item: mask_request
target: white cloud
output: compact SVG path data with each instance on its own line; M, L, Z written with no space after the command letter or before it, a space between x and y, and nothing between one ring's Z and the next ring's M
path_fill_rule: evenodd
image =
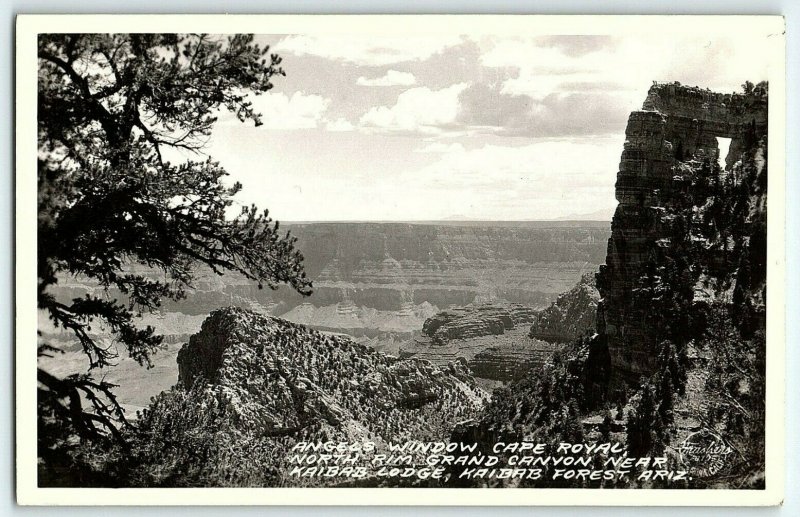
M374 131L417 132L432 134L440 133L443 126L454 123L459 111L459 95L470 83L459 83L440 90L432 90L426 87L411 88L400 94L395 105L390 107L382 106L372 108L360 118L360 126Z
M536 37L526 38L508 39L495 42L491 48L482 55L481 61L484 66L493 67L515 67L519 69L517 77L506 79L500 92L513 95L526 95L538 101L553 93L566 93L585 92L587 86L598 82L616 84L615 80L629 81L631 77L622 70L628 68L628 63L617 58L617 50L606 52L602 50L585 54L568 54L558 47L545 46Z
M402 72L394 70L388 70L384 76L371 79L362 76L357 79L357 84L364 86L408 86L416 84L416 80L413 74L406 72Z
M327 131L336 132L342 132L351 131L355 129L354 125L346 119L341 117L335 120L328 120L325 127Z
M711 35L671 38L620 37L591 51L571 52L562 47L550 45L535 37L507 39L485 43L481 63L488 67L513 67L519 70L518 76L503 81L502 93L529 96L538 101L552 94L586 93L590 91L621 92L638 96L649 87L652 81L679 81L685 84L702 86L721 91L735 91L747 77L755 77L756 81L765 78L767 60L763 59L768 43L766 38L747 38L737 39ZM575 45L579 44L582 37L574 36Z
M524 186L543 180L556 180L558 186L610 185L612 189L619 158L620 149L608 144L614 139L596 139L586 138L578 141L566 140L545 140L522 146L487 145L469 150L454 148L452 152L445 153L440 159L414 173L415 179L441 185L457 185L506 184L510 187ZM548 182L547 189L557 185Z
M572 49L536 39L481 37L473 44L456 44L460 38L431 38L425 46L417 40L337 36L298 36L284 39L282 52L288 77L275 80L279 94L273 90L255 101L260 104L275 95L282 98L273 115L264 114L267 125L309 126L343 133L275 131L266 138L248 123L215 128L215 146L212 152L245 187L244 200L264 203L283 219L435 219L455 214L488 219L548 219L600 211L608 215L616 205L614 190L628 113L640 108L652 80L677 81L729 92L747 79L758 82L771 61L766 39L745 34L722 37L712 31L692 38L675 35L667 39L641 34L615 37L600 46L581 38ZM369 81L391 76L386 70L401 70L412 73L416 83L395 89L356 87L359 76ZM322 97L303 94L296 102L291 92L315 92ZM325 158L324 175L319 171L320 156ZM298 102L312 96L315 102Z
M548 219L573 213L586 213L603 210L612 210L616 205L614 186L623 138L597 138L587 137L573 140L542 140L523 146L486 145L480 148L467 150L462 147L443 152L439 159L419 169L402 174L402 181L439 198L444 205L457 206L460 198L463 206L473 205L497 218L532 219Z
M462 152L465 150L463 145L460 143L453 143L447 144L439 142L432 142L422 147L415 149L414 152L419 153L449 153Z
M290 97L283 93L270 93L252 98L254 110L262 114L263 127L270 129L288 130L295 129L306 129L318 127L330 103L330 99L317 95L312 94L308 95L302 92L296 92Z
M288 52L299 56L310 55L339 60L363 66L384 66L400 62L424 60L448 47L459 44L463 39L457 34L447 34L414 37L398 36L348 35L337 34L330 36L293 35L284 38L273 47L276 52Z

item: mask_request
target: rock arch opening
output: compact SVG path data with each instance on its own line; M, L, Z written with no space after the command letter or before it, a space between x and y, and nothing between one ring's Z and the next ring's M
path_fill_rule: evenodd
M732 139L724 137L717 136L716 139L718 143L718 162L721 169L725 170L730 150L731 144Z

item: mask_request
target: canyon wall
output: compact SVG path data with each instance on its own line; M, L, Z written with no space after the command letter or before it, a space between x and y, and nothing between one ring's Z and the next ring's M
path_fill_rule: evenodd
M451 307L498 300L542 308L574 284L581 275L596 268L603 260L609 229L608 222L548 222L358 223L298 223L281 225L298 238L297 247L304 253L306 272L314 281L314 294L306 299L287 288L259 290L253 282L234 274L217 275L206 269L197 270L194 286L185 299L177 301L165 300L153 324L170 341L182 342L199 329L199 318L222 306L236 306L283 318L322 330L345 333L370 341L407 340L420 331L425 320L437 312ZM98 290L80 279L63 277L52 291L60 299L68 300ZM193 328L175 321L176 315L192 323ZM135 266L137 273L160 275ZM112 290L108 296L124 299L121 293Z
M451 306L498 299L530 305L545 305L575 281L575 274L602 262L604 255L604 241L608 235L608 225L604 223L561 223L557 222L505 223L482 224L338 223L292 224L288 226L298 238L298 246L305 254L307 272L314 281L315 293L309 301L316 306L347 302L380 310L399 311L406 307L427 302L441 309Z
M444 365L454 361L465 363L475 377L500 382L508 382L522 378L531 368L543 364L560 345L535 339L528 335L529 324L536 316L537 310L519 304L508 303L476 304L455 308L440 312L427 319L422 327L422 334L399 347L400 357L415 357L431 361L435 364Z
M141 409L152 396L171 386L177 373L174 357L180 345L200 330L200 325L209 313L221 307L234 306L281 318L322 331L346 334L375 349L395 355L420 335L425 321L442 310L477 302L500 301L515 302L526 307L543 307L573 285L586 271L594 271L603 260L610 224L603 222L458 222L424 223L310 223L281 225L298 238L297 247L304 253L306 270L314 282L314 294L306 299L286 288L259 290L254 283L234 273L219 276L204 268L196 271L194 286L181 301L165 300L157 314L144 313L136 324L153 326L163 337L168 349L154 356L155 369L149 370L144 381L139 380L138 365L125 359L109 375L122 385L119 391L122 402L132 409ZM483 355L480 368L484 375L496 375L506 379L525 369L510 367L540 358L539 345L521 334L520 338L531 346L505 346L508 335L472 346L465 343L465 353L443 347L428 352L412 347L438 364L466 355L470 358L490 347L497 350ZM101 289L80 278L63 276L51 291L63 302L89 293L103 296ZM43 317L39 329L51 341L69 349L73 334L54 327ZM130 269L157 279L163 278L163 274L135 265ZM82 366L83 356L77 348L69 353L71 360ZM123 294L112 289L107 296L124 300ZM496 369L487 359L498 358ZM99 325L94 332L105 332Z
M741 160L745 151L750 152L767 130L767 96L758 94L722 94L675 84L653 84L640 111L632 112L629 118L616 186L616 197L619 203L613 219L606 259L597 276L597 286L602 297L597 314L597 330L606 339L615 376L632 382L653 371L658 354L657 345L667 337L667 330L657 320L649 291L643 294L644 276L652 279L664 276L657 266L668 263L673 270L676 266L688 276L699 274L699 264L685 264L686 259L666 251L678 245L678 241L691 234L705 203L714 201L714 189L727 179L733 164ZM718 138L730 138L730 147L721 170L717 165L719 154ZM724 249L714 257L702 258L710 268L724 269ZM696 243L705 238L697 236Z
M550 443L618 440L632 458L661 454L699 430L721 436L738 455L723 477L689 478L684 485L664 485L673 488L765 488L766 342L767 204L768 151L767 122L768 84L762 83L740 94L723 95L675 84L654 84L641 110L631 113L616 186L618 206L613 220L606 261L595 278L600 297L596 314L596 335L567 343L543 365L517 381L496 390L479 421L461 423L453 432L453 441L478 442L480 450L489 451L496 440L508 442L531 439ZM590 483L544 478L538 480L502 483L498 486L559 487L642 487L628 480ZM729 153L721 162L717 138L730 138ZM539 336L543 326L534 322L533 333ZM513 466L505 457L497 465Z
M572 341L581 336L590 336L595 332L597 307L600 296L595 285L595 273L590 273L583 276L579 282L573 288L559 296L549 307L537 312L532 321L529 333L530 337L546 341L566 343Z

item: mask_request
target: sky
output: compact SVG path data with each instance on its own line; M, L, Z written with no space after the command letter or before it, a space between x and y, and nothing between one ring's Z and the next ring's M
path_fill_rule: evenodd
M443 35L398 37L343 35L261 35L256 38L282 57L286 77L275 77L273 90L252 100L257 111L262 112L264 125L242 124L229 114L222 114L206 151L229 171L230 179L244 184L237 203L269 208L272 217L282 221L349 221L610 219L615 208L614 188L628 113L640 108L652 81L676 81L724 92L737 91L745 80L756 82L767 78L766 38L718 37L645 38L641 36L541 36L519 37Z

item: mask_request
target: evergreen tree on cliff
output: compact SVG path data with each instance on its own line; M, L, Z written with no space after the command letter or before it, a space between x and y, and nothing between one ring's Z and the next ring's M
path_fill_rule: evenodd
M302 255L294 248L295 238L278 233L278 223L252 205L233 218L228 213L241 184L225 185L226 170L202 152L221 109L231 111L241 122L262 123L248 98L271 90L273 76L283 75L280 58L254 42L253 36L214 37L206 35L139 34L58 35L40 35L38 89L38 305L56 326L71 331L87 357L88 372L61 377L39 368L39 451L44 460L58 459L59 449L76 435L85 443L123 441L120 429L128 424L109 383L92 378L93 369L113 366L117 351L100 343L92 333L92 325L104 326L130 356L146 367L162 340L151 327L137 328L133 319L138 312L156 309L164 298L179 299L192 284L194 267L203 264L217 273L237 272L261 286L289 285L304 296L311 293L311 283L303 273ZM54 298L49 289L66 275L78 275L124 294L125 300L114 300L105 293L66 301ZM40 340L37 353L57 357L59 350ZM167 161L176 149L193 158L177 164ZM131 266L140 264L158 275L138 275Z

